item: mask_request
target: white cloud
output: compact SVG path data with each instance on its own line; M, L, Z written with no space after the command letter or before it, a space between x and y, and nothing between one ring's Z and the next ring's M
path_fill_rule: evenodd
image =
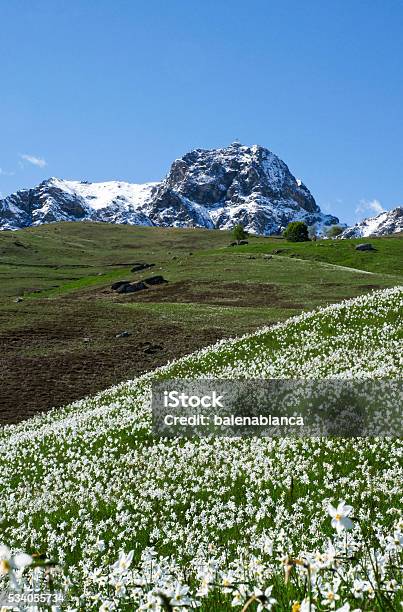
M376 199L368 200L362 199L359 203L355 210L356 214L359 215L367 214L368 215L377 215L385 211L384 207L381 205L380 201Z
M40 158L35 156L24 154L23 154L19 156L25 161L29 162L29 163L41 168L45 167L48 163L42 158Z

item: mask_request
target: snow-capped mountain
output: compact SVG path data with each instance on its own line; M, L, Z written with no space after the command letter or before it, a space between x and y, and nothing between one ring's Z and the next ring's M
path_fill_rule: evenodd
M89 220L118 223L181 227L199 227L229 229L239 222L251 233L268 235L276 233L293 220L303 220L309 225L315 224L319 232L323 226L339 223L336 217L322 213L307 187L292 175L286 164L266 148L256 145L249 147L236 142L225 148L209 150L197 149L174 161L168 174L162 182L139 185L122 182L92 183L51 178L32 189L19 191L0 201L0 229L13 229L50 222Z
M403 207L398 207L392 210L383 212L376 216L367 218L353 226L346 229L340 236L340 238L353 238L375 236L380 236L403 232Z
M139 210L151 197L156 188L157 183L136 184L114 181L102 183L93 183L63 180L52 177L32 189L20 190L0 201L0 229L18 229L24 227L59 221L75 221L90 220L114 223L121 223L145 225L152 225L151 221Z
M168 226L201 226L213 228L228 229L240 222L250 233L270 235L277 232L293 220L305 220L309 226L316 223L319 227L339 222L337 218L322 213L306 186L292 175L285 163L267 149L256 145L249 147L234 143L226 148L209 150L196 149L173 163L170 172L157 189L151 200L144 205L144 210L154 224Z

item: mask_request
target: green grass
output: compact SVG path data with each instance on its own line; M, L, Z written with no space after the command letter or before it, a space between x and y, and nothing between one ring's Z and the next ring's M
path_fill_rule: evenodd
M279 238L249 237L249 245L230 247L231 233L214 230L158 228L90 223L59 223L0 234L0 324L6 357L3 375L17 386L22 375L32 382L32 394L37 393L35 375L40 368L44 377L53 363L62 368L66 377L71 376L69 394L62 400L67 402L79 396L69 395L74 386L74 368L85 361L87 370L80 368L82 380L91 380L90 385L80 387L82 395L100 390L101 380L111 385L224 337L233 337L285 319L296 314L376 290L402 284L402 237L371 239L377 251L361 253L355 251L356 241L323 241L293 244ZM140 280L155 274L162 274L169 282L162 287L120 297L109 290L115 280ZM158 357L144 357L141 346L146 340L164 346ZM131 273L132 264L139 261L154 263L154 267L139 273ZM115 336L126 329L132 333L131 340L118 344ZM10 394L9 412L14 413L14 393ZM66 355L76 357L77 363L66 364ZM14 303L18 295L24 299L21 303ZM119 353L126 346L125 360ZM130 359L129 343L135 357ZM35 406L36 396L29 395ZM83 337L91 337L86 345ZM90 366L99 362L99 369Z
M185 325L196 325L202 328L210 328L215 327L226 330L230 336L236 327L238 334L246 333L252 327L258 327L282 320L299 313L299 309L269 308L255 308L205 305L198 303L171 303L149 304L145 305L133 303L131 304L122 304L121 307L132 311L141 318L145 314L151 315L162 322L167 322Z
M134 261L146 260L160 268L171 282L186 280L259 283L275 282L281 285L300 284L315 285L319 279L322 283L365 284L365 277L349 277L345 271L328 269L324 266L312 265L312 261L357 269L375 273L380 276L372 280L378 285L381 277L388 274L396 276L402 275L402 238L394 237L371 239L377 252L356 252L355 246L360 240L332 240L303 243L290 243L278 238L249 237L249 245L227 248L231 237L229 232L192 229L155 228L87 223L60 223L25 229L17 232L0 232L0 296L27 295L52 297L93 287L103 287L119 277L141 278L154 272L134 275L129 272ZM281 250L269 263L263 256ZM308 260L310 264L304 266L289 258ZM380 284L386 285L388 281L384 279Z
M402 239L391 237L371 240L378 251L359 253L354 248L357 241L323 241L293 244L278 238L249 237L249 245L227 248L231 237L229 232L188 229L156 228L88 223L58 223L12 232L0 232L0 316L4 330L10 327L9 314L13 315L13 328L37 321L37 316L47 316L50 300L58 300L62 318L67 295L78 301L90 299L101 308L108 307L111 319L121 306L108 295L100 296L100 290L108 290L112 282L121 279L141 280L152 274L163 274L171 286L178 287L176 294L164 297L161 292L155 293L155 301L142 302L143 298L123 298L136 313L170 319L191 327L209 320L213 326L219 326L232 335L307 310L366 292L400 283L402 271L401 258ZM156 267L134 275L130 270L135 261L154 263ZM9 299L19 295L32 304L29 310L12 306ZM264 256L280 249L280 253L268 259Z
M234 247L235 251L243 253L271 253L275 250L282 249L281 257L296 257L307 260L321 262L384 274L403 274L402 241L402 236L388 236L377 238L363 238L347 240L322 240L298 243L261 238L257 243L253 239L249 245ZM354 250L357 244L370 242L376 250L363 252Z
M90 287L98 274L104 274L103 284L108 283L110 273L130 270L131 264L145 259L150 263L168 262L175 256L180 257L188 255L191 250L225 246L229 239L228 233L189 229L185 230L91 223L57 223L11 232L0 232L0 296L20 295L35 290L46 289L53 284L59 284L60 292L80 289L87 282ZM73 281L83 282L76 287Z

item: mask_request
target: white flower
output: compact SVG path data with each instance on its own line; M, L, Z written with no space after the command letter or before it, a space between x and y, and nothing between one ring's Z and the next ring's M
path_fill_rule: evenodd
M394 579L392 579L385 583L386 590L390 592L395 592L397 591L399 586L397 581Z
M187 595L189 590L189 586L184 586L177 584L173 592L171 592L169 596L170 598L170 605L175 607L182 606L187 606L191 605L192 601Z
M260 589L255 588L253 593L255 597L259 600L259 603L257 609L258 612L262 612L262 610L271 610L272 606L276 603L276 599L271 596L273 586L269 586L263 593Z
M96 547L99 552L103 552L105 550L106 546L104 540L98 539L96 543Z
M353 523L348 517L351 513L353 511L353 507L345 504L344 500L339 502L339 503L336 509L331 503L328 507L328 512L332 519L331 523L332 527L336 530L338 534L344 530L348 530L353 527Z
M369 581L358 579L354 579L353 586L353 593L356 598L358 598L362 599L365 593L372 594L373 592L373 588Z
M15 569L23 569L28 566L32 564L33 560L33 559L30 555L21 552L11 557L10 562L14 570Z
M309 599L307 598L305 598L301 603L300 605L299 612L315 612L316 608L314 604L310 603Z
M264 539L263 548L264 553L270 556L272 555L273 551L273 541L267 537Z
M108 600L103 602L99 609L99 612L110 612L115 609L115 606L113 602Z
M127 578L123 577L122 577L118 575L117 577L112 576L110 583L114 588L115 590L115 594L119 597L120 597L126 594L126 586Z
M21 552L13 555L8 547L4 545L0 545L0 577L3 576L8 575L11 582L16 589L18 585L14 570L22 570L33 563L33 559L30 555Z
M222 589L224 593L231 593L233 589L234 577L232 572L228 572L227 574L222 575L221 582Z
M232 607L241 606L239 605L244 605L245 602L247 597L247 593L246 589L244 585L239 585L237 590L233 592L233 598L231 603Z
M134 551L131 551L126 555L122 550L119 555L119 559L118 560L113 566L114 569L123 572L128 570L132 562L134 554Z
M403 546L403 533L399 530L395 530L393 536L387 536L386 541L387 539L387 544L386 549L388 552L392 552L399 551Z
M12 555L9 548L3 544L0 547L0 575L8 573L10 569L23 569L32 563L33 560L31 556L21 552L16 554L17 555Z
M366 580L355 579L353 583L353 592L355 597L362 599L365 593L371 598L375 597L374 590L370 582Z
M148 592L146 596L146 600L144 603L140 605L139 609L142 610L152 610L157 611L161 610L161 602L160 598L159 598L151 592Z
M210 583L212 579L211 575L206 574L202 578L199 587L197 591L197 596L205 596L209 593Z
M323 605L333 608L335 607L336 603L340 598L340 595L337 593L340 583L339 579L335 579L332 586L330 583L325 583L324 585L320 585L320 590L323 597L322 604Z

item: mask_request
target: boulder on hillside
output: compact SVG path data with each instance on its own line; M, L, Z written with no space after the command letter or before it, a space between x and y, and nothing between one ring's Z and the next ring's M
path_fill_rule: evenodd
M143 282L141 280L140 282L134 283L130 283L121 285L117 290L117 293L122 294L126 294L140 291L146 289L147 289L147 285Z
M166 283L169 282L160 275L155 275L157 276L154 276L144 279L144 283L145 283L148 285L157 285Z
M149 264L149 263L142 262L140 263L135 263L131 269L131 272L136 272L144 270L155 266L155 264L153 263Z
M373 247L373 245L369 243L364 243L357 245L355 248L355 250L360 251L373 251L377 250Z
M130 331L125 330L119 333L114 337L118 338L123 338L128 337L132 335Z
M143 352L146 354L154 354L164 349L163 348L161 345L155 344L149 344L144 350Z
M114 291L116 291L123 285L131 284L129 283L132 281L126 280L124 281L118 281L114 283L111 285L111 289Z

